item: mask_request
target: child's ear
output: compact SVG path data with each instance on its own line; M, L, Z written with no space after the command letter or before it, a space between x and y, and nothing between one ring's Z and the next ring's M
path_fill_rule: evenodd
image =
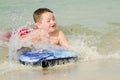
M41 28L41 23L40 22L36 22L35 25L39 28Z

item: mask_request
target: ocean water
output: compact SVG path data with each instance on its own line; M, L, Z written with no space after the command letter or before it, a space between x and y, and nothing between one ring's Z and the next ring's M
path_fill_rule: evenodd
M34 80L81 80L79 79L88 80L119 80L120 68L119 70L120 64L120 32L120 15L119 17L120 12L119 7L120 9L120 1L118 0L64 0L60 0L62 1L55 0L49 1L51 0L19 0L21 1L15 0L10 1L8 0L1 0L0 3L0 35L0 80L27 80L25 79ZM77 51L80 55L81 59L77 62L64 65L56 65L55 67L51 67L47 69L43 69L39 66L36 67L32 66L25 66L21 64L18 62L10 63L8 57L11 47L10 48L10 43L4 40L2 36L4 32L12 31L19 28L19 27L34 24L32 16L34 11L41 7L46 7L52 10L53 11L57 21L57 28L63 31L66 35L71 45L73 50Z

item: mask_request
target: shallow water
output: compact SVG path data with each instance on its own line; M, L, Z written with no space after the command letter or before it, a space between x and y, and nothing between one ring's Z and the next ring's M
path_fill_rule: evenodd
M0 65L1 68L0 69L1 72L0 75L1 80L25 80L27 79L32 80L36 79L34 80L62 80L60 79L65 80L76 80L80 79L89 80L111 80L116 79L114 80L119 80L120 69L119 71L120 64L119 60L105 59L101 60L95 60L85 61L74 63L63 65L56 66L47 68L48 69L42 69L41 67L37 66L38 67L25 66L18 64L12 63L14 64L10 64L6 62L5 63Z
M7 0L1 0L0 3L0 13L1 11L0 20L0 26L1 30L7 32L7 31L11 31L16 29L19 27L33 24L32 14L34 10L40 7L47 7L53 10L54 13L58 24L58 28L62 30L67 36L69 40L73 50L74 50L79 53L80 53L80 58L82 58L78 61L79 62L62 65L57 65L53 67L50 67L46 69L43 69L39 66L25 66L16 61L10 63L9 60L8 56L9 54L10 44L2 39L1 34L0 37L0 80L27 80L25 79L32 80L84 80L119 80L120 68L119 70L120 64L120 35L120 15L119 17L120 12L119 10L120 4L119 6L120 2L119 0L91 0L93 1L85 0L63 0L59 1L55 0L49 1L51 0L30 0L32 1L26 0L19 0L21 1L12 0L11 2ZM16 47L16 44L13 46Z

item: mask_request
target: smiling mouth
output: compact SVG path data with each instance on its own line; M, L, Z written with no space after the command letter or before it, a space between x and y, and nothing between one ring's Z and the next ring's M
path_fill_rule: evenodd
M54 28L57 26L54 25L50 27Z
M56 26L51 26L53 28Z

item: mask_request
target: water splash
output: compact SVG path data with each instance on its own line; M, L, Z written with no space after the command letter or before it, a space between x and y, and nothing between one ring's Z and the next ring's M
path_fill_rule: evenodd
M69 42L71 42L73 47L71 48L74 50L80 53L80 57L84 58L85 60L99 58L100 56L100 55L97 51L97 47L95 46L89 46L90 44L88 44L89 42L90 41L86 42L86 37L88 36L83 35L85 36L81 35L83 36L72 36L70 39L71 41ZM75 38L77 37L77 39ZM90 43L92 44L94 43ZM73 41L74 41L74 42L73 43Z
M19 55L18 52L18 51L24 47L27 48L29 48L34 51L35 50L42 49L40 48L47 50L52 51L52 52L56 50L57 49L62 49L62 47L57 46L52 43L49 43L48 40L48 36L49 36L47 32L44 34L44 32L42 33L41 31L40 36L43 36L40 38L43 38L43 41L38 42L40 43L35 44L30 40L28 39L32 37L30 36L33 36L35 32L33 29L34 28L28 27L22 27L14 31L13 32L9 42L9 51L10 49L9 54L9 62L10 62L15 59L16 60L17 60ZM29 34L25 35L27 36L27 40L25 40L25 41L21 39L22 34L23 36L24 38L24 32L23 35L21 31L22 29L25 29L26 28L30 31ZM21 32L21 35L20 33Z
M9 41L9 61L10 63L13 59L17 59L18 56L17 51L19 49L23 47L31 47L31 45L32 43L28 41L29 42L26 42L20 41L20 34L19 33L22 28L27 28L32 29L29 27L23 27L25 26L22 27L18 29L13 31L12 34L12 35Z
M72 35L68 37L72 46L72 49L80 53L80 57L83 59L81 61L98 60L96 59L120 59L120 50L110 51L112 50L110 50L104 54L104 52L103 54L101 50L100 52L98 48L100 48L100 49L102 48L97 45L99 44L103 44L102 41L101 36L97 36L97 37L93 35L88 36L86 35Z

